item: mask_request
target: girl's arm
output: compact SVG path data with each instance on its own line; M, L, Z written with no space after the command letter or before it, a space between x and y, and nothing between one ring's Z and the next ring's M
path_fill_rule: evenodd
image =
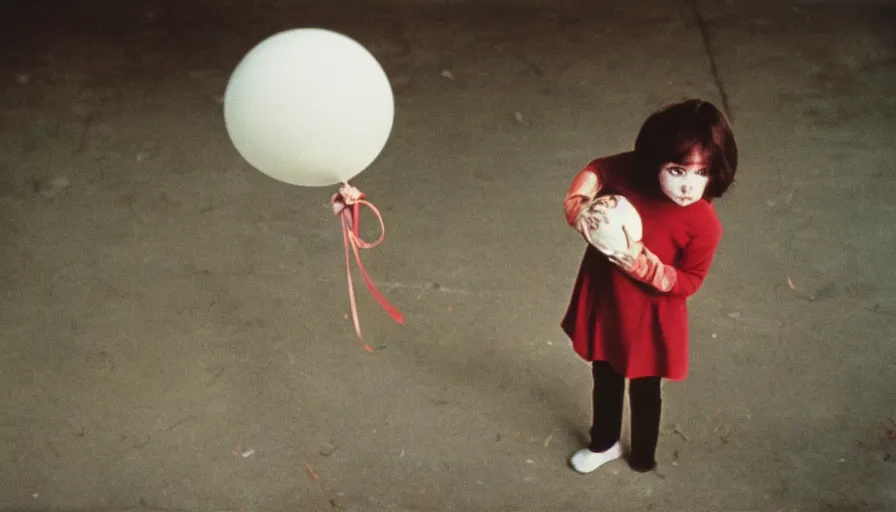
M654 287L660 292L687 297L697 292L702 284L712 264L722 233L721 226L717 219L713 218L711 223L706 228L695 235L684 249L683 256L679 268L664 264L659 258L640 243L632 243L633 252L613 258L615 263L632 278Z
M601 188L602 184L597 169L596 162L593 162L579 172L575 178L564 200L564 209L567 223L572 227L577 228L577 222L579 214L585 206L596 197Z

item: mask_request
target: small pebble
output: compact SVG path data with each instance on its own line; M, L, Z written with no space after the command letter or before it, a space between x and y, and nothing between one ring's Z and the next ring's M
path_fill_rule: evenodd
M319 451L320 455L325 456L330 456L336 451L336 447L333 443L327 442L321 447ZM404 451L402 451L402 456L404 455Z
M449 70L446 69L441 72L441 76L449 80L454 80L454 78L453 73Z
M24 86L24 85L28 85L30 82L30 75L27 73L21 72L16 75L16 79L17 83Z

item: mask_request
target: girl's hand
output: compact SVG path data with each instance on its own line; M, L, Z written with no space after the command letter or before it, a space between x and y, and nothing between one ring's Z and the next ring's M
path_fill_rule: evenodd
M585 208L583 208L578 215L574 224L574 227L578 233L582 236L587 243L594 245L590 237L590 231L594 228L589 221L589 220L584 214Z
M626 241L626 247L616 251L611 255L608 256L611 261L625 271L629 271L636 265L638 258L645 252L645 247L641 241L635 241L631 236L627 229L624 225L622 228Z
M676 269L670 265L666 265L641 242L632 240L627 230L623 228L627 241L628 246L625 251L619 251L608 258L622 271L631 277L643 283L650 285L661 292L669 292L675 285L677 278Z

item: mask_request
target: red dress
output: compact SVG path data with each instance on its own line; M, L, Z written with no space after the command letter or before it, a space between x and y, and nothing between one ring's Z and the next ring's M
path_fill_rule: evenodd
M578 195L589 201L594 195L623 194L638 209L643 225L643 244L666 264L676 268L676 282L670 291L664 293L629 277L592 246L588 246L581 264L570 303L561 325L572 341L574 351L586 361L607 361L619 373L629 378L656 376L674 380L684 380L688 371L688 325L687 298L699 289L710 267L722 234L721 224L711 204L703 200L686 207L682 207L665 198L648 197L632 190L627 180L633 161L633 153L624 153L594 161L581 171L567 197Z

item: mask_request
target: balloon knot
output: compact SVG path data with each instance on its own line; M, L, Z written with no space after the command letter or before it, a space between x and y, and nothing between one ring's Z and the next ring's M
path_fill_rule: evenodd
M344 183L337 193L332 196L332 207L335 215L339 215L344 211L346 207L357 204L366 197L362 192L355 187L348 184L349 183Z

